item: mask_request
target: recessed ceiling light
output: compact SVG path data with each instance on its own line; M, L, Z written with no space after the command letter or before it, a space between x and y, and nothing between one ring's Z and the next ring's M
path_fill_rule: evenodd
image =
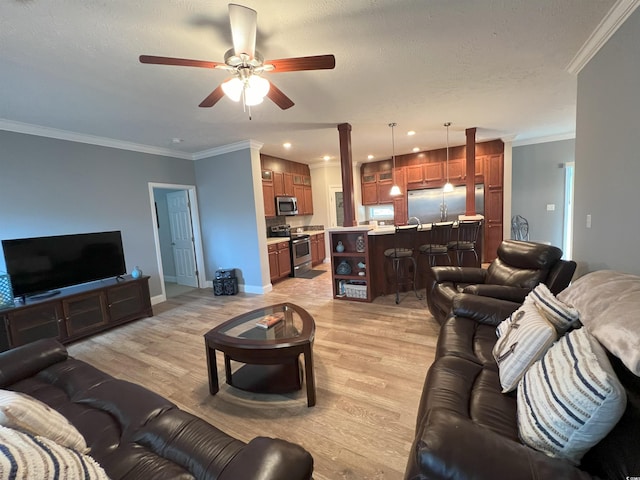
M178 144L183 142L184 140L185 139L174 137L176 138L172 138L171 140L173 144Z
M416 132L412 130L410 131L408 131L407 134L408 136L412 136L416 134Z
M415 153L420 151L420 148L418 147L414 147L413 150L414 154Z
M368 160L371 160L375 158L374 155L369 154L367 157Z
M326 156L323 156L323 160L326 161L328 161L332 158L328 155L324 155Z
M287 142L283 144L283 147L286 149L292 148L290 147L292 146L291 143Z

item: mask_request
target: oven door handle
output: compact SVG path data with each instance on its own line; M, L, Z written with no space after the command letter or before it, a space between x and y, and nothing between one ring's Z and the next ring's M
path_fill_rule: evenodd
M291 240L291 243L294 245L299 243L303 243L311 241L310 240L309 238L306 238L302 239L297 239Z

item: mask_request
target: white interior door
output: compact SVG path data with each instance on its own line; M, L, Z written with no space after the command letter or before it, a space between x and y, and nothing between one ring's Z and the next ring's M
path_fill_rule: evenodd
M167 198L173 253L175 262L176 278L177 284L197 287L195 252L192 225L191 211L187 191L183 191L168 193Z

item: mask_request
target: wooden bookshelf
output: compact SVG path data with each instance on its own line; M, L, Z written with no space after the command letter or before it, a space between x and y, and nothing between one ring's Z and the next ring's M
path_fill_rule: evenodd
M333 295L334 299L372 302L372 293L370 277L368 228L350 227L334 229L329 230L330 238L332 281ZM344 261L348 264L351 271L347 273L339 273L339 267ZM362 237L363 251L357 251L358 237ZM336 251L339 241L344 247L344 251L340 252ZM358 264L364 264L365 268L360 268Z

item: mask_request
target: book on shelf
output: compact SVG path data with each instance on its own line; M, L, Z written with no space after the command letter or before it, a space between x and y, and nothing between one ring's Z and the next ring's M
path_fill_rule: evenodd
M256 324L257 327L267 329L272 327L284 319L284 312L278 312L266 316L259 320Z

